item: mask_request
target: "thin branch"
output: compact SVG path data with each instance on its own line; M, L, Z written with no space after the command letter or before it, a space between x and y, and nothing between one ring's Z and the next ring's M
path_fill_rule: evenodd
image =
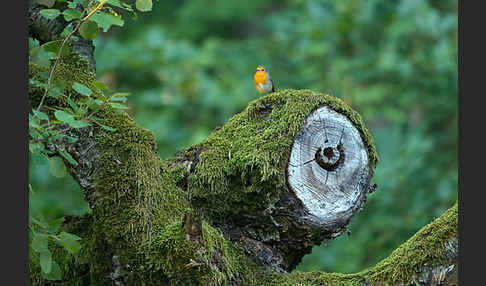
M51 87L52 82L54 73L58 63L60 61L63 50L65 45L70 38L77 32L81 25L83 23L89 19L94 13L102 8L106 1L101 1L89 14L82 19L80 21L70 34L66 37L62 43L60 48L55 62L52 69L51 69L48 81L48 85L43 96L37 109L39 111L47 94Z

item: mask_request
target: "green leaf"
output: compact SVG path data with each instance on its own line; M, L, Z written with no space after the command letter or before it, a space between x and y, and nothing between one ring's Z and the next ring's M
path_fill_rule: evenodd
M61 271L59 265L54 261L52 261L51 269L50 273L44 273L42 270L41 273L42 277L48 280L54 281L57 280L61 280L62 278Z
M39 12L41 15L47 19L51 20L54 19L60 15L62 13L57 9L44 9Z
M128 11L133 12L133 10L130 4L128 4L121 2L118 0L107 0L107 2L106 3L120 8Z
M68 124L72 127L77 129L80 128L86 127L92 125L88 122L82 121L75 120L77 121L69 122Z
M67 135L68 140L68 144L69 143L71 144L76 142L80 139L74 137L68 136Z
M58 230L60 226L65 219L66 218L62 217L57 219L56 219L49 222L49 229L48 227L49 232L54 233Z
M126 102L127 100L127 98L125 97L111 97L111 101L116 102Z
M106 130L112 132L116 131L116 129L110 127L102 124L100 124L101 127Z
M82 23L79 29L79 32L83 38L87 40L90 40L95 39L99 32L99 29L97 23L92 21L87 21L83 23Z
M126 97L130 96L130 93L115 93L111 96L116 97Z
M76 3L72 2L68 2L68 7L72 9L75 9L77 7Z
M37 56L40 60L40 62L39 64L47 68L51 67L50 66L50 60L52 59L56 59L57 57L57 55L55 53L51 52L47 52L43 49L41 49L37 52Z
M152 9L152 0L136 0L136 7L139 11L146 12L151 11Z
M108 131L112 132L116 131L116 129L102 124L98 122L95 123L97 124L102 128Z
M72 9L66 9L68 10L64 10L62 14L63 14L64 19L69 22L70 21L74 19L78 19L81 18L82 14L82 12L78 10Z
M29 143L29 151L33 154L37 154L43 151L44 149L44 145L42 143L38 142L33 142L35 143Z
M107 0L106 3L111 5L114 6L125 9L119 1L120 0Z
M38 47L33 47L33 48L29 50L29 55L33 55L38 52L41 48L40 46L36 46Z
M31 217L30 219L32 222L33 223L37 225L42 228L47 228L48 226L47 221L46 223L42 217L41 216L40 220L34 219L36 218Z
M39 41L36 39L34 39L30 37L28 38L29 42L29 55L32 55L36 53L40 48Z
M104 32L108 32L107 31L112 25L116 25L121 27L124 25L124 21L122 20L120 15L115 16L115 15L107 13L100 12L96 12L96 13L92 15L90 19L98 24L98 26L102 28Z
M80 83L76 82L72 85L72 86L74 90L81 94L86 96L90 96L92 93L91 89L90 89L86 86Z
M65 248L66 250L72 254L73 254L77 253L81 248L81 244L76 240L80 240L81 238L73 234L68 233L63 231L62 233L61 231L59 238L61 243Z
M97 88L102 89L100 90L108 91L109 89L104 82L100 81L93 81L92 84L94 86Z
M57 178L61 178L65 177L67 173L65 164L63 162L61 158L57 157L52 157L54 158L49 159L49 163L48 165L50 174Z
M47 235L38 233L34 235L31 246L33 250L40 253L49 251L49 250L47 246Z
M71 122L75 120L73 116L73 115L70 114L62 110L56 110L54 114L57 119L65 123L67 123Z
M76 116L80 117L84 117L88 112L88 109L86 108L79 108L76 113Z
M46 71L45 72L41 72L39 75L43 78L47 80L49 79L50 75L50 73ZM47 84L46 85L47 87Z
M48 274L51 272L52 266L52 255L50 251L40 252L40 264L41 268L44 273Z
M45 83L40 82L40 81L33 79L29 79L29 84L34 86L39 87L46 88L48 85Z
M33 139L37 139L40 140L44 139L44 136L37 131L38 130L32 129L31 128L33 127L29 126L29 134ZM47 151L46 149L42 151Z
M79 107L72 99L68 98L67 97L67 101L68 103L71 107L75 113L77 113L79 109Z
M47 120L49 119L47 115L47 114L44 113L44 112L36 110L33 110L34 115L38 118L42 120Z
M58 54L63 41L60 40L56 40L52 41L45 43L41 46L44 51L54 53L54 59ZM63 49L62 57L63 56L65 56L70 48L69 45L65 45Z
M52 41L44 43L41 47L47 52L52 52L57 54L59 51L60 47L62 43L61 41L57 40L53 41Z
M68 153L63 150L59 150L59 154L63 156L68 162L76 166L78 165L78 162Z
M29 128L40 128L40 124L37 118L33 116L30 113L29 116Z
M129 109L129 107L123 104L112 102L110 102L110 104L113 108L118 109Z
M33 49L32 48L40 46L39 43L39 41L38 40L31 37L28 38L29 44L29 49Z
M67 37L73 30L73 23L69 23L63 30L61 34L62 37Z
M83 101L79 103L82 104L94 110L98 108L98 105L94 99L90 97ZM83 111L85 114L87 111L87 109L83 109L80 111Z
M59 98L62 96L62 89L58 87L51 87L48 92L48 96L58 99Z

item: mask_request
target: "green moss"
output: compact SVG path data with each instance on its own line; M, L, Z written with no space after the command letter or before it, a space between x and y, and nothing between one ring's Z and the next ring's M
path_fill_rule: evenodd
M370 172L372 176L378 159L371 135L364 125L360 115L341 100L330 95L315 93L309 90L297 90L287 89L272 93L251 102L244 111L234 116L220 129L212 133L206 140L184 152L180 153L178 158L187 157L193 157L194 149L200 152L199 161L193 176L188 177L189 189L193 204L203 204L205 200L215 205L214 209L224 212L231 210L238 211L240 201L253 198L255 193L262 192L267 196L267 200L263 199L259 195L258 200L251 200L245 205L257 208L259 204L266 205L275 198L280 190L286 183L286 166L294 139L304 125L306 119L312 111L321 106L326 106L348 117L360 133L368 152Z
M250 285L254 282L253 273L257 272L257 266L245 256L242 250L234 246L231 242L227 241L221 233L203 220L202 225L202 234L198 242L194 242L187 240L181 222L176 223L163 229L153 244L155 253L149 257L159 256L161 258L156 260L148 259L153 263L148 266L152 272L163 271L169 280L169 285L223 285L228 282L237 279L241 280Z
M85 260L74 258L59 247L55 249L55 258L63 267L63 279L73 282L83 278L91 277L91 284L103 285L110 282L107 274L113 272L112 256L116 254L130 264L134 273L132 278L135 284L144 281L163 281L168 285L221 285L233 279L249 280L251 276L251 262L216 229L204 221L202 225L202 238L198 244L186 239L182 226L183 216L191 208L185 199L185 193L175 186L175 178L165 161L160 160L156 153L153 133L137 126L133 119L125 113L115 114L108 108L99 112L104 124L118 127L117 132L110 132L98 127L94 127L95 140L103 151L99 159L101 173L97 176L96 191L96 207L93 211L91 224L84 231L76 224L72 223L65 225L66 230L83 237L83 247L79 257ZM86 271L83 276L74 274L81 272L75 269L82 269Z
M117 132L110 132L95 126L96 141L104 151L100 158L102 172L97 179L97 207L93 213L96 218L95 232L103 232L98 235L98 239L103 239L109 244L118 246L118 254L123 257L130 257L130 263L136 271L138 281L165 281L169 284L180 285L189 285L200 283L204 285L219 285L234 278L245 279L249 274L247 265L252 263L216 230L204 222L202 240L196 244L186 239L182 226L183 216L191 208L186 199L187 194L175 185L183 170L173 173L166 162L161 160L156 153L155 139L153 133L136 125L132 118L126 113L115 114L108 108L98 112L103 124L117 128ZM99 273L107 273L111 269L100 269Z
M366 276L369 283L378 283L379 281L402 282L407 282L407 278L411 277L417 270L421 269L425 262L434 267L440 262L444 255L444 244L453 237L457 238L458 218L458 207L457 203L437 219L425 226L397 249L393 251L389 257L380 262L372 269L363 271L361 274Z
M171 224L177 221L181 221L184 213L188 206L183 193L176 187L175 182L168 167L158 156L155 149L155 137L151 131L138 127L131 117L125 113L115 114L107 109L99 113L99 117L103 119L103 124L117 128L117 132L110 132L98 127L95 128L96 140L100 145L100 150L104 150L100 159L102 172L97 179L99 183L97 188L98 194L101 198L102 205L99 209L100 215L111 217L113 215L122 215L111 228L115 227L119 234L128 235L135 240L141 239L138 243L147 243L150 239L150 234L158 227Z
M398 248L392 252L390 256L380 262L373 267L354 274L327 273L318 271L314 272L297 272L287 275L278 275L274 273L267 273L263 285L277 285L281 286L300 285L336 285L348 286L361 285L362 281L366 281L367 285L373 286L378 285L401 285L411 282L410 279L423 267L425 263L433 267L438 265L444 260L444 244L454 237L457 238L458 216L458 208L457 203L441 216L424 227Z
M89 65L85 59L70 49L63 58L63 60L59 62L53 75L53 79L51 88L58 87L62 88L64 97L55 98L51 96L46 96L43 104L46 106L69 106L65 98L68 97L75 101L84 97L72 89L73 82L77 82L83 84L93 91L91 97L96 98L103 97L102 91L91 83L96 79L95 75L90 69ZM42 83L47 84L52 63L50 68L29 62L29 78L38 81ZM29 100L32 107L37 107L45 93L45 89L34 84L29 84Z

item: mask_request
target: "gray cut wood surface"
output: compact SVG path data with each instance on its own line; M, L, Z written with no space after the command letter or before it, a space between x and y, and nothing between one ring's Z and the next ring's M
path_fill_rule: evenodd
M334 111L326 106L315 110L307 119L304 127L294 141L288 166L288 181L291 188L302 202L310 214L309 218L321 224L325 224L337 221L348 221L365 201L368 194L370 177L368 163L368 155L359 132L345 116Z

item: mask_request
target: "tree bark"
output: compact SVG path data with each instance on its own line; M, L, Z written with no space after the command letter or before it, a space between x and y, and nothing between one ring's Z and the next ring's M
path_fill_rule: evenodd
M173 159L161 160L158 154L153 133L138 126L127 113L116 114L109 105L97 113L103 124L118 129L112 133L96 125L78 129L66 130L65 134L78 139L74 144L62 139L50 149L63 148L79 163L76 167L65 160L68 171L80 185L92 211L89 215L68 217L61 229L82 237L82 249L78 255L72 256L56 245L51 245L55 260L61 265L63 281L45 281L40 274L40 266L31 258L29 271L32 285L330 285L457 285L457 205L420 231L387 258L372 268L356 274L310 273L289 273L314 246L345 233L352 217L357 214L376 185L371 186L370 182L378 160L371 136L357 113L339 99L307 90L282 90L259 98L200 143L176 153ZM81 82L93 90L92 97L102 97L101 91L92 85L94 60L85 62L86 58L72 55L61 62L56 77L66 82ZM46 82L40 75L45 69L30 63L29 77ZM44 92L31 85L29 92L30 102L38 102ZM44 104L53 107L65 104L61 100L51 99ZM43 26L33 21L30 28ZM42 31L30 35L42 35Z
M29 37L31 37L38 40L40 45L51 41L63 39L61 34L68 25L69 23L65 21L63 17L59 16L52 20L49 20L43 17L40 13L41 9L53 8L66 9L66 3L58 2L51 7L39 4L34 0L29 1L28 19ZM94 46L92 41L86 40L76 31L77 40L72 41L71 45L74 50L88 62L91 69L96 70L96 63L94 57Z

